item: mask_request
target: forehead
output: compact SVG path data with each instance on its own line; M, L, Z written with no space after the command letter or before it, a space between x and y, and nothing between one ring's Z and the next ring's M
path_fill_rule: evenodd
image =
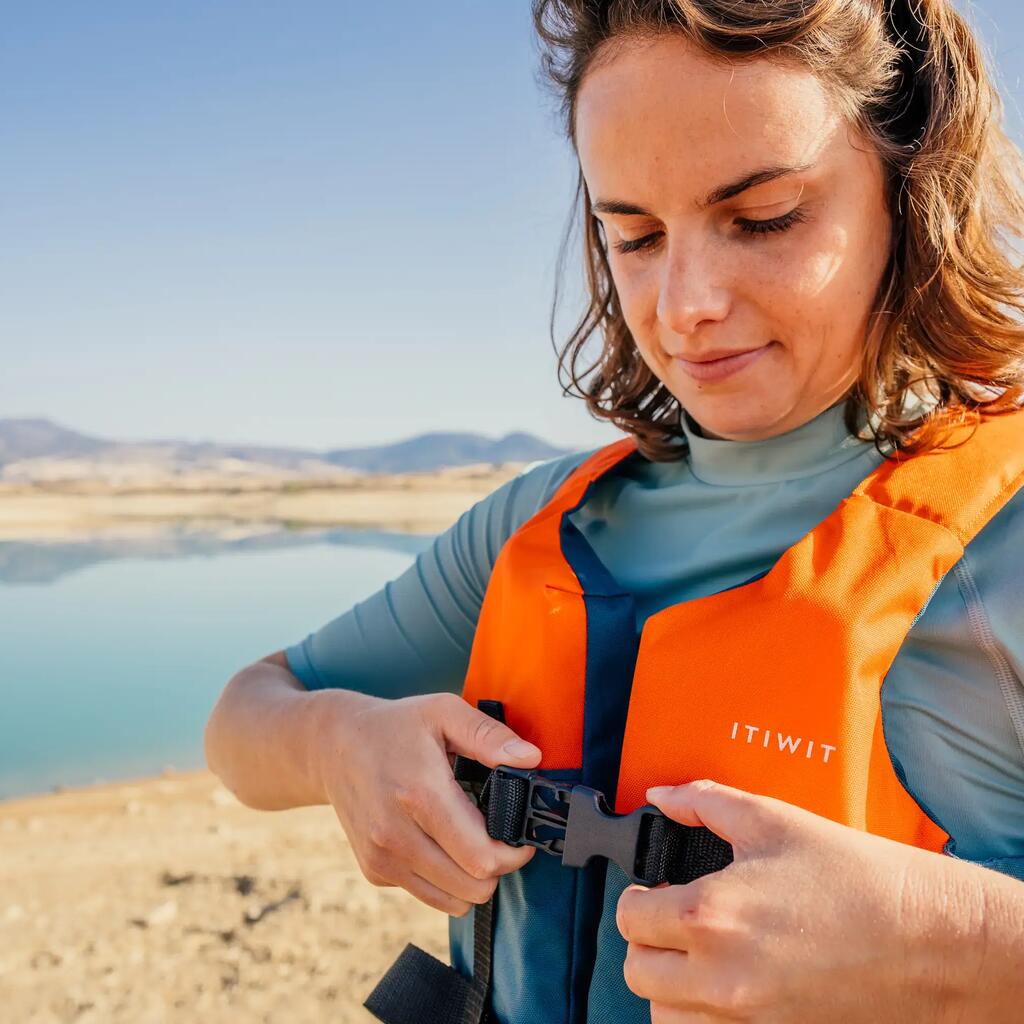
M654 201L669 182L678 201L684 202L734 176L761 166L812 162L834 137L841 120L823 84L807 69L762 58L726 63L711 59L679 34L665 34L650 40L621 42L585 76L577 98L576 135L579 158L591 195Z

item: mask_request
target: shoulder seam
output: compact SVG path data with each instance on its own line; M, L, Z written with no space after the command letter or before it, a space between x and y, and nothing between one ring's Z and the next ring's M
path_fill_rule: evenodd
M1024 688L995 636L977 584L967 565L966 554L957 563L954 570L962 598L966 607L970 632L977 645L987 657L995 673L1015 733L1024 756Z

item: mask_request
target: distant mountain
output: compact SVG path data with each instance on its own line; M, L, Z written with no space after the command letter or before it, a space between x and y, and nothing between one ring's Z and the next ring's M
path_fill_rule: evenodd
M343 471L375 473L417 472L482 463L529 462L557 457L568 452L524 432L511 433L497 440L473 433L429 433L391 444L325 451L240 444L162 440L142 442L117 442L84 435L43 418L25 419L0 419L0 476L38 479L65 476L72 467L78 475L89 475L95 469L151 467L155 471L182 473L192 471L255 473L270 470L305 475Z
M35 418L31 419L0 419L0 465L17 460L58 455L65 457L75 457L90 456L105 447L106 443L60 426L47 419Z
M428 433L392 444L350 449L338 449L325 453L324 458L335 465L372 472L405 472L428 471L436 468L484 463L530 462L557 457L567 452L524 432L516 432L496 440L474 433Z

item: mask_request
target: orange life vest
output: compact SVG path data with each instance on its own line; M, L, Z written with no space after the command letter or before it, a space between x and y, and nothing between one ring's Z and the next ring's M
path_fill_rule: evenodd
M638 451L632 437L609 444L579 465L544 507L513 534L500 551L483 602L463 691L466 701L501 700L510 728L542 749L541 770L579 770L579 780L614 796L615 809L622 814L644 804L647 787L706 778L785 800L843 824L939 852L949 837L911 797L887 748L881 712L881 684L903 641L945 574L959 561L965 546L1024 483L1024 412L984 418L975 428L959 428L956 447L880 464L828 517L784 553L766 574L726 591L668 607L649 617L638 635L633 600L612 578L567 516L584 502L593 483Z
M972 539L1024 484L1024 409L957 431L958 446L882 463L823 521L782 554L769 571L725 591L667 607L648 617L638 632L635 599L612 577L570 518L597 480L639 453L632 437L609 445L583 461L541 510L511 535L498 554L483 602L463 690L466 701L500 700L509 726L542 749L541 774L568 783L581 783L613 797L615 810L625 814L644 804L647 787L705 778L781 799L852 827L936 852L943 850L949 835L911 795L912 783L887 748L881 697L885 676L915 621ZM614 900L627 881L617 866L597 857L583 868L569 869L543 853L499 880L495 903L450 921L452 968L409 946L366 1004L384 995L377 1016L391 1024L415 1024L427 993L452 1011L445 1019L480 1022L484 1006L494 1021L546 1020L554 1024L649 1023L649 1006L626 989L621 976L626 947L614 923Z

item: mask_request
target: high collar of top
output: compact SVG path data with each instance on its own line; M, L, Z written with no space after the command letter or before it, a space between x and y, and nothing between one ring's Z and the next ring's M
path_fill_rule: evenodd
M681 417L681 425L689 447L689 466L693 475L703 482L716 485L753 485L786 481L823 473L872 449L872 444L849 434L844 421L844 402L840 401L806 423L787 432L760 441L739 441L712 439L702 436L698 423L684 411Z

